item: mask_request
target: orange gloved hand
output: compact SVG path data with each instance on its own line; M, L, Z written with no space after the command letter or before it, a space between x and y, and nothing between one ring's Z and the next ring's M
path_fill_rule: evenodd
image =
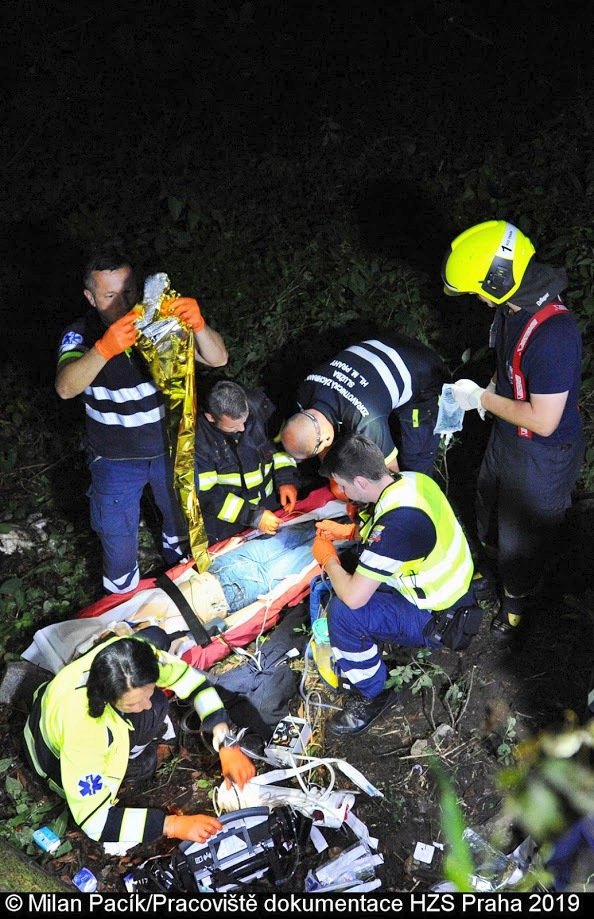
M267 535L274 535L279 528L281 520L270 510L264 510L257 524L257 528L263 533Z
M200 305L196 299L185 297L175 299L171 304L168 311L179 318L191 328L194 333L198 333L204 329L206 323L201 313Z
M134 308L122 317L110 325L104 334L95 344L95 348L102 358L107 361L113 357L123 352L135 343L138 333L135 323L139 316L138 312Z
M221 746L219 750L219 756L223 775L225 779L227 788L234 782L241 790L246 783L255 776L256 770L253 761L236 745L232 746Z
M173 838L201 843L217 832L222 828L222 823L215 817L207 815L198 814L196 815L170 815L165 818L163 831L165 836L169 838Z
M332 558L336 559L339 562L337 550L334 545L330 540L320 536L316 536L312 544L312 553L316 561L324 568Z
M279 485L279 496L281 505L286 513L292 513L295 507L298 491L296 486L292 484Z
M330 541L341 540L351 540L356 538L357 532L357 525L354 523L346 524L342 524L332 520L324 520L316 522L317 536Z

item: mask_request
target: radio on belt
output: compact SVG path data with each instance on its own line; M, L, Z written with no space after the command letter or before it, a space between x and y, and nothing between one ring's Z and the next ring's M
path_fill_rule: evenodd
M296 754L303 754L311 736L311 728L308 722L303 719L287 715L276 727L269 743L264 750L265 755L272 761L280 765L290 765L292 756Z

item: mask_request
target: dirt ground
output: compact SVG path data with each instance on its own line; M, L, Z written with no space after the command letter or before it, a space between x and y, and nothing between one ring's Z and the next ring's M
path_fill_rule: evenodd
M346 759L383 793L383 798L358 794L354 811L378 840L385 864L376 870L386 891L428 890L441 877L438 853L429 867L412 860L417 841L429 844L443 840L439 793L435 776L428 764L428 746L434 750L459 799L464 821L486 838L508 839L510 851L518 841L503 818L496 774L508 760L513 744L545 727L562 723L568 709L583 717L592 668L592 628L588 612L551 595L530 615L529 626L511 647L501 647L488 631L492 613L486 609L479 635L465 652L439 651L420 661L411 650L386 648L390 669L400 674L404 666L413 662L414 676L399 693L397 704L362 736L338 741L324 729L331 711L310 708L315 754ZM153 783L122 798L127 803L142 801L175 812L211 812L210 790L219 781L218 760L209 753L198 736L185 734L179 752L161 766ZM60 858L39 853L33 859L68 886L77 870L86 865L97 876L101 892L124 892L123 876L149 856L170 854L176 847L166 840L134 849L123 858L106 858L101 848L73 827L63 837L73 848ZM33 796L43 793L23 764L19 750L24 711L3 708L0 727L4 754L13 757L14 765L7 774L19 778ZM305 872L328 858L328 853L317 855L310 843L293 878L279 889L302 891ZM324 831L334 854L356 841L348 829ZM337 701L314 674L309 675L306 689L321 689L324 702ZM581 542L588 519L582 515L574 520L573 535ZM293 715L303 714L303 701L297 692L290 705ZM431 677L426 688L415 691L421 669ZM8 800L3 786L0 790L0 818L7 813ZM337 787L355 789L347 778L338 777ZM270 886L264 879L247 888L257 890ZM303 663L294 664L299 679ZM56 797L56 815L63 807ZM232 658L217 667L228 667Z

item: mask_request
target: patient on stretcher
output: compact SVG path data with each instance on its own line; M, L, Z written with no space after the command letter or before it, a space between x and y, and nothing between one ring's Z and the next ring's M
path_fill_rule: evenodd
M315 522L309 521L282 528L273 538L262 537L248 541L227 552L215 557L209 570L203 574L191 569L186 579L179 582L177 586L199 620L207 627L241 610L249 611L250 606L257 605L258 598L268 595L292 576L298 577L312 563L311 544L315 535ZM110 624L109 631L128 635L126 624L159 625L171 634L188 629L173 599L158 587L144 592L146 596L128 622Z
M264 609L262 632L274 626L287 595L299 589L305 583L305 592L319 569L311 553L311 544L315 536L315 520L311 519L282 527L275 536L248 540L228 551L215 556L209 570L201 574L190 568L174 581L200 622L213 634L230 630L250 621ZM185 656L193 642L188 626L175 603L162 588L157 586L139 591L108 611L90 618L76 618L50 625L36 632L33 642L21 657L54 673L97 641L100 636L107 634L127 635L139 628L158 625L175 640L170 651L204 669L228 653L228 648L212 660ZM330 502L336 506L322 508L320 516L337 516L345 512L342 502Z

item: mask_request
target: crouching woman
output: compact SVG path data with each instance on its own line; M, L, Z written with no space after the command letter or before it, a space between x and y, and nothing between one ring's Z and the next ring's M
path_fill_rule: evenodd
M144 760L143 777L156 767L156 744L174 735L164 690L171 690L181 699L191 698L205 730L213 734L213 745L219 752L223 775L241 788L255 773L254 765L228 734L228 717L219 696L204 674L141 637L121 638L115 637L97 646L66 666L50 681L37 690L24 731L26 752L31 765L55 792L65 797L74 820L89 837L101 843L116 843L127 846L152 841L163 835L174 838L202 842L222 827L213 815L167 815L160 809L149 807L123 807L117 805L117 795L123 780L137 780L139 757Z

